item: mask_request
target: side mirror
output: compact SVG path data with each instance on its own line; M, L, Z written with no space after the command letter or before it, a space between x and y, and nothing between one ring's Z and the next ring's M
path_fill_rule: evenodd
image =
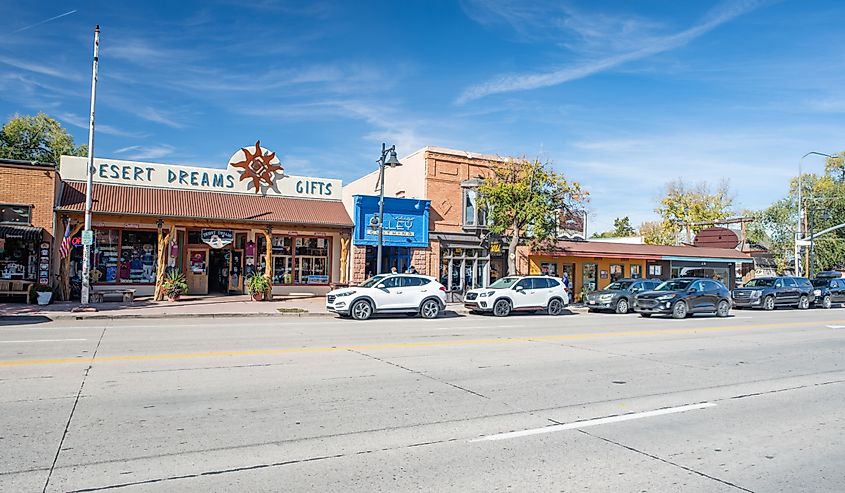
M693 293L697 292L697 289L695 288L689 288L687 292L689 293Z
M524 288L520 285L516 285L514 289L515 291L520 292L524 290Z
M384 289L386 288L385 284L381 283L376 286L376 289Z

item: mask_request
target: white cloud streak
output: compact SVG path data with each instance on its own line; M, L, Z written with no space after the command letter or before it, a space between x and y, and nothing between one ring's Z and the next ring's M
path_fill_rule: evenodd
M11 32L14 34L22 32L42 25L69 15L76 13L78 11L75 9L64 13L41 21L18 29Z
M557 85L603 72L629 62L638 60L681 47L725 23L730 21L759 7L763 3L758 0L746 0L739 2L724 4L710 12L703 21L683 31L671 35L655 38L644 43L639 48L572 66L566 66L551 71L523 74L514 74L501 76L490 82L475 85L465 90L456 101L460 104L495 94L529 90Z

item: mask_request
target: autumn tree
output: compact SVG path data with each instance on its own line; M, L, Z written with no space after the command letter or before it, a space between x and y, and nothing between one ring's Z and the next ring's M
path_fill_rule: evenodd
M646 243L653 244L673 245L679 242L682 235L688 224L691 233L697 233L708 226L693 224L698 223L722 220L727 218L732 214L733 196L727 181L722 181L714 189L706 181L690 185L679 178L666 184L658 205L655 211L660 217L661 221L646 223L646 233L641 230L641 235L645 237Z
M87 146L75 144L71 135L63 128L59 122L44 113L39 113L33 116L15 115L0 130L0 157L5 158L59 164L60 156L64 155L83 156L87 154Z
M636 231L631 225L629 217L626 216L621 218L616 218L614 221L614 229L600 233L596 233L592 235L592 238L605 238L624 237L628 237L636 235Z
M563 175L554 171L548 163L543 163L538 160L512 159L495 166L492 174L484 179L478 190L480 207L487 211L490 232L507 238L509 273L516 274L516 250L521 241L529 243L534 248L544 248L556 240L561 216L582 211L588 195L577 182L568 181Z

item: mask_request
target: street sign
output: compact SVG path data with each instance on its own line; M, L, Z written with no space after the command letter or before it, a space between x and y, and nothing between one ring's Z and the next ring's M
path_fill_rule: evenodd
M93 231L91 230L84 230L82 233L82 245L85 246L89 246L93 244Z
M812 243L808 240L797 240L796 243L797 246L810 246L811 244Z

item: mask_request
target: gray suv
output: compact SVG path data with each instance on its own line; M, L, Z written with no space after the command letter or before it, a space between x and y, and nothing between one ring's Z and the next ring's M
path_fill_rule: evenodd
M734 308L761 308L765 310L773 310L779 306L789 306L801 309L807 309L815 300L814 287L808 279L801 277L761 277L750 280L742 288L737 288L732 291L732 297Z
M658 280L628 279L622 279L608 285L605 289L587 294L586 299L586 304L589 312L604 311L613 311L620 314L624 314L629 312L633 305L634 296L639 292L652 291L662 282Z

